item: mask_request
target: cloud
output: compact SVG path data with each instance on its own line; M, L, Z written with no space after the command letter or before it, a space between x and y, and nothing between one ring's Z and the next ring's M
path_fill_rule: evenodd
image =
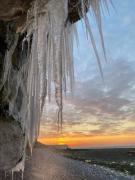
M105 86L101 81L98 76L94 76L86 81L81 81L76 83L75 93L75 97L73 99L69 97L66 99L64 107L64 119L63 123L64 133L69 134L97 135L98 134L118 134L121 132L129 132L128 127L123 130L121 127L121 124L128 124L130 117L135 117L135 113L134 111L135 105L133 105L134 99L128 98L128 96L124 96L125 93L132 94L133 92L132 90L134 85L134 81L135 71L133 68L134 62L130 63L128 60L122 59L117 59L112 62L105 67L104 66L105 78ZM55 134L57 130L57 120L56 111L57 107L53 102L51 106L47 105L48 109L43 121L42 127L42 134L44 133L43 129L46 129L46 133L50 133Z

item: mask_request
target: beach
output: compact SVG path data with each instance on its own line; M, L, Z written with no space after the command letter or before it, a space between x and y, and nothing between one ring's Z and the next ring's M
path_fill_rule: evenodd
M26 164L26 169L24 175L24 180L133 180L134 178L127 176L112 170L108 168L106 168L96 165L90 165L86 163L68 158L64 157L54 150L52 149L41 147L36 147L33 152L33 154L32 158L27 161Z

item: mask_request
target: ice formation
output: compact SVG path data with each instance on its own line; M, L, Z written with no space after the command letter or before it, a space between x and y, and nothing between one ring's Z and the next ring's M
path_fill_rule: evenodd
M40 103L35 106L36 107L32 107L34 111L32 114L34 117L29 116L27 121L32 120L29 125L28 130L30 131L28 134L30 142L35 142L34 141L38 134L39 121L37 122L38 119L40 119L40 113L41 115L44 105L46 96L48 95L50 101L51 99L51 91L52 83L54 83L55 89L55 97L58 108L58 129L61 130L62 126L63 92L66 92L66 88L70 83L70 90L73 91L74 79L73 54L73 45L74 37L77 36L75 24L70 23L68 19L68 0L51 0L47 4L42 0L38 0L33 4L33 8L29 11L28 16L27 36L27 41L30 42L31 34L33 38L32 45L30 55L31 69L28 82L31 82L32 84L28 83L29 88L30 86L29 105L31 106L35 100L34 106L36 103ZM100 8L103 2L108 8L107 0L87 0L89 1L80 0L81 7L78 11L81 18L83 19L87 34L88 37L91 41L98 62L101 75L103 77L100 59L93 34L91 28L86 12L88 5L94 14L97 24L101 38L101 42L105 59L106 59L106 54L103 37L102 29L101 12ZM32 92L34 87L39 88L32 93L37 93L31 97ZM39 115L37 118L36 116L37 112L34 110L37 107L39 107L38 111ZM31 20L32 17L34 22L29 23ZM36 83L35 85L32 83ZM40 99L40 101L37 100Z
M13 80L16 82L16 89L11 99L8 99L9 103L9 107L10 113L14 118L21 122L24 131L26 136L26 144L27 142L32 150L33 144L38 137L40 121L46 97L48 94L49 100L51 100L52 84L54 84L55 90L55 97L58 108L58 127L60 131L62 128L63 93L66 92L67 87L70 83L70 87L71 91L73 90L74 80L73 53L73 45L74 37L77 37L76 29L75 24L71 23L68 18L69 11L68 6L69 0L50 0L49 2L45 0L35 0L31 8L28 12L26 25L24 31L28 32L22 42L22 52L26 51L23 57L23 63L18 73ZM80 0L81 4L81 8L77 10L83 19L86 29L87 34L91 41L99 64L100 71L102 76L102 70L97 48L88 18L86 12L86 2L88 7L89 5L91 11L93 12L96 19L99 30L102 45L104 54L106 59L106 54L104 44L102 31L101 8L103 4L108 8L107 0ZM15 41L7 52L5 58L4 74L3 77L2 85L9 80L11 75L14 73L11 62L11 58L16 47L18 40L18 35L16 35ZM21 88L23 94L23 98L20 110L16 114L16 101L19 88ZM11 87L13 84L11 80L8 93L11 93ZM8 96L4 98L8 98Z

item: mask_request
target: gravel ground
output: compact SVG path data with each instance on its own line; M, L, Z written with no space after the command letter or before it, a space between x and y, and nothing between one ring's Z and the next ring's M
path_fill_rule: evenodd
M89 165L86 163L66 158L51 150L46 148L35 148L33 154L33 155L30 159L26 161L26 167L24 175L24 180L135 180L135 178L127 176L125 176L121 174L106 168L96 165ZM21 180L21 174L17 173L14 174L14 178L12 179L11 173L7 174L5 179L5 174L1 172L0 173L0 180Z
M129 177L125 177L125 176L121 174L106 168L96 165L89 165L85 163L78 161L66 158L50 150L38 148L34 150L33 156L31 160L27 161L26 166L26 170L24 176L24 180L132 180L135 178Z

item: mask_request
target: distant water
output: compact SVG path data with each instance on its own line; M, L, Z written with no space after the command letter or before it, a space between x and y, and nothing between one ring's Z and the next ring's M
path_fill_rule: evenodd
M111 168L112 169L131 175L135 175L135 148L113 148L107 149L108 148L104 149L69 149L63 152L66 157L68 157L82 161L83 161L90 164L95 164Z

